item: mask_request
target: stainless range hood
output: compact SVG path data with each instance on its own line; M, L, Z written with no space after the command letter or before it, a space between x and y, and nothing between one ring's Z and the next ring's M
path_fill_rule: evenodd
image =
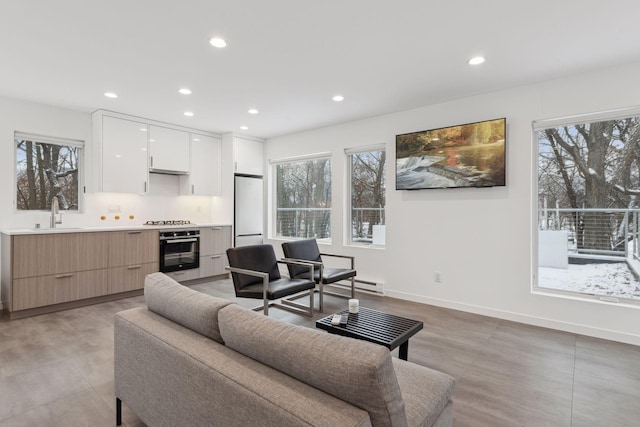
M163 169L149 168L149 173L161 174L168 175L189 175L190 173L189 171L185 171L167 170Z

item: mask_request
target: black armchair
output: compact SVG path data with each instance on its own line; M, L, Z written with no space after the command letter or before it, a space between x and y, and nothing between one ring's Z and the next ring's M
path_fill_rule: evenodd
M227 254L230 266L226 268L231 272L236 296L248 298L263 299L263 305L252 309L256 311L263 309L265 315L268 315L268 307L275 306L296 313L312 317L313 313L315 282L307 278L282 278L278 268L278 263L282 263L295 266L306 272L309 277L313 277L314 273L313 264L297 261L277 261L272 245L252 245L227 249ZM309 291L310 303L308 307L282 298L301 293L305 291ZM269 301L281 299L281 304Z
M325 253L320 253L317 243L315 239L308 239L281 243L285 257L282 261L311 263L316 267L312 276L308 269L295 264L288 264L288 268L290 277L300 279L306 279L312 277L319 286L319 310L323 313L323 297L325 293L331 295L347 298L355 298L355 286L354 279L357 273L354 264L354 257L350 256ZM329 285L349 278L351 282L351 296L333 292L324 292L324 285ZM324 267L322 256L351 259L351 268L330 268Z

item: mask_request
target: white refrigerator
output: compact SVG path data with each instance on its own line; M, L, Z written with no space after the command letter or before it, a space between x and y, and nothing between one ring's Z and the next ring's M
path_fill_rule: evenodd
M263 184L263 178L258 176L235 175L234 200L234 247L259 244L263 244L264 209L263 198L264 189Z

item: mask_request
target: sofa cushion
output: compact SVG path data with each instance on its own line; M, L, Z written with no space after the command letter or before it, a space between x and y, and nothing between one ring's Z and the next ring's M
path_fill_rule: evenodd
M368 412L373 426L406 426L407 422L402 398L392 365L390 353L386 348L367 342L329 334L322 331L285 323L237 306L227 306L219 311L219 324L221 336L227 346L243 354L352 404Z
M222 308L234 303L227 300L218 298L193 290L178 283L171 278L162 273L154 273L146 276L144 291L146 303L149 310L218 342L223 343L218 326L218 311Z
M393 364L405 406L408 424L412 426L432 426L449 402L455 386L455 379L448 375L407 361L393 358Z

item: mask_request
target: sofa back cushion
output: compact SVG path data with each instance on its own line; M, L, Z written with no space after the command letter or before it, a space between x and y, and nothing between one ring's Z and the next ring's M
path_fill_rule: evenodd
M363 341L328 334L322 331L285 323L234 305L221 309L219 313L219 322L220 332L226 346L310 385L345 401L368 412L373 426L406 426L406 418L404 406L389 352L386 348Z
M145 299L149 310L218 342L223 344L218 325L218 311L234 302L218 298L193 290L178 283L171 278L162 273L154 273L146 276L144 289Z

